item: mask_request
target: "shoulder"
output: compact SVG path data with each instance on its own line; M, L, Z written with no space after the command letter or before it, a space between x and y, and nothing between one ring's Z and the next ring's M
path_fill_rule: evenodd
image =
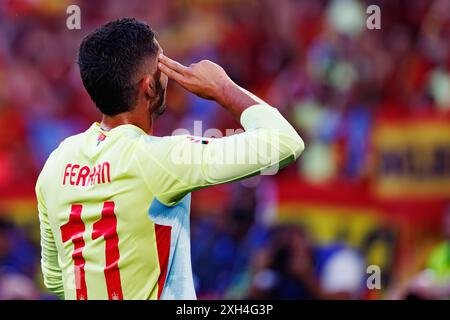
M36 189L40 185L45 184L45 179L53 170L57 166L60 161L61 156L74 149L75 145L82 143L83 137L85 134L85 132L78 134L68 137L61 142L50 154L45 162L39 175L36 184Z
M182 141L187 141L189 136L190 135L182 135L164 136L158 137L160 136L155 136L143 135L141 140L145 143L158 145L156 144L159 144L170 143Z
M176 135L172 136L165 136L161 137L147 136L141 138L138 144L138 151L156 160L160 159L164 159L168 157L177 158L182 155L200 153L206 145L207 146L211 141L211 139L189 135Z
M56 155L57 154L63 150L66 149L70 149L74 147L75 145L79 145L83 143L85 136L86 138L87 131L84 132L70 136L64 139L54 151Z
M75 146L83 143L83 139L87 132L83 132L66 138L62 141L60 143L57 148L52 151L47 159L46 164L45 162L44 169L49 165L47 164L57 161L60 156L70 150L74 150Z
M138 142L139 147L147 151L151 150L155 152L165 150L169 150L173 148L173 146L179 145L190 141L189 137L191 136L186 135L163 136L161 137L142 135Z
M207 138L203 137L184 134L185 135L180 135L166 136L160 137L146 136L142 139L143 143L156 147L169 147L177 145L183 145L187 146L191 145L195 146L196 145L206 145L210 143L213 138Z

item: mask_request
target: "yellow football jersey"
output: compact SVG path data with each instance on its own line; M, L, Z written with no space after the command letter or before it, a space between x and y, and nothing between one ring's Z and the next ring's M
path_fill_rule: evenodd
M36 190L41 228L42 264L45 285L53 292L66 299L195 299L190 256L189 214L190 206L190 192L196 189L236 180L264 172L268 173L297 159L304 148L303 140L275 108L261 103L246 109L241 116L241 123L246 132L226 137L210 139L185 135L161 137L150 136L134 125L122 125L105 132L97 122L83 133L67 138L49 157L37 181Z

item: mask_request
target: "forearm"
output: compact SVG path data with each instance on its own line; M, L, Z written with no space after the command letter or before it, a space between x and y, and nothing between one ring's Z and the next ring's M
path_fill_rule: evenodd
M227 110L239 121L241 115L248 107L259 104L267 104L251 93L235 84L226 73L222 67L208 60L203 60L197 63L192 64L187 67L169 58L160 53L159 58L158 68L168 77L176 81L187 90L203 98L215 100Z
M57 295L60 299L64 299L64 290L62 276L62 272L59 266L58 261L58 256L56 248L52 238L49 234L49 230L41 227L41 267L43 275L44 280L44 284L49 291Z
M259 104L266 104L264 101L248 91L239 86L230 79L228 83L220 88L220 92L218 94L216 100L223 108L230 112L237 121L240 121L241 114L248 108L251 106Z
M58 262L58 253L46 210L43 199L38 186L36 186L36 193L38 202L38 206L40 227L40 234L41 238L40 242L41 246L41 266L44 280L44 284L49 290L60 298L64 299L64 289L62 277L62 271Z

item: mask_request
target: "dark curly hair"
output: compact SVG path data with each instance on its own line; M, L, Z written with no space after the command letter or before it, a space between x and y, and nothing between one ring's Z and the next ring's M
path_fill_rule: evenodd
M129 111L133 108L136 102L138 86L136 74L140 68L145 58L154 56L158 52L158 47L155 41L155 34L147 24L130 18L123 18L108 23L86 36L81 43L78 54L78 63L82 80L84 85L92 100L103 114L114 115Z

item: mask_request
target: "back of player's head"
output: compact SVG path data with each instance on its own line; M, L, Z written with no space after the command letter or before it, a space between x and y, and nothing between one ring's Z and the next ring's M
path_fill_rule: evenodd
M114 115L129 111L135 106L138 93L138 74L145 58L153 56L158 52L158 46L155 41L155 34L147 24L130 18L124 18L107 23L84 38L80 46L78 56L78 63L83 83L91 98L103 114Z

